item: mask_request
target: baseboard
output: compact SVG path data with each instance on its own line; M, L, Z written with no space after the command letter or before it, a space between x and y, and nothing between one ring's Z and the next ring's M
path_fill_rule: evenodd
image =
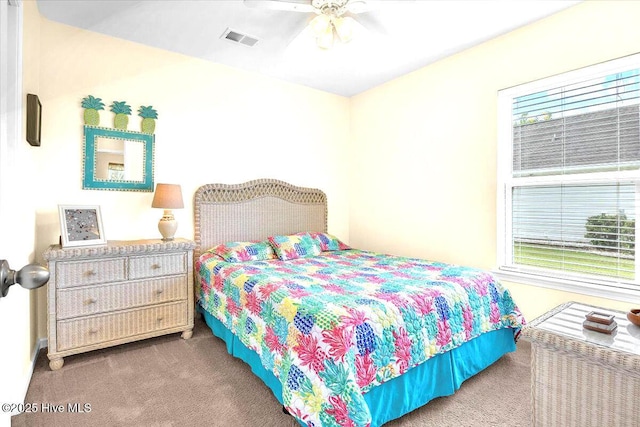
M36 343L34 350L31 356L31 365L29 370L25 376L23 380L23 384L21 388L21 401L24 402L35 368L40 350L48 347L48 338L39 338Z
M36 342L34 350L31 356L31 362L30 367L28 371L22 380L22 384L19 387L20 393L15 396L19 396L18 401L24 403L33 374L38 358L39 352L44 348L48 347L48 340L45 338L39 338ZM23 411L18 412L6 413L0 414L7 417L8 426L12 425L11 424L11 416L17 415ZM0 424L3 424L5 420L0 417Z

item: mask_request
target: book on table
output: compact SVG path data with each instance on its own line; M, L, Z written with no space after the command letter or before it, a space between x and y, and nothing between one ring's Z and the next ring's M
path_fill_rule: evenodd
M614 321L608 324L606 324L595 322L586 319L583 323L583 328L590 330L603 333L610 334L617 328L617 323Z

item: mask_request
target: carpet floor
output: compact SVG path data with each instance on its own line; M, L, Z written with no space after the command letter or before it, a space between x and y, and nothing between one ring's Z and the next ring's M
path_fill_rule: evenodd
M214 337L201 318L196 318L193 338L182 340L179 333L68 357L62 369L53 372L49 368L45 349L39 354L25 401L39 411L35 413L23 413L12 417L12 426L82 427L101 426L143 426L176 427L181 426L294 427L299 426L291 417L282 413L281 406L268 388L253 374L245 363L229 355L222 340ZM529 426L531 414L530 395L530 343L520 340L517 351L506 355L489 368L466 381L455 395L437 399L397 420L388 423L384 427L471 426Z

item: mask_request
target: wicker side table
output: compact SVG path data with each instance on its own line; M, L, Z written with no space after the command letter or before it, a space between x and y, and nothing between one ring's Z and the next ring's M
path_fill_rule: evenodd
M532 426L632 426L637 427L640 420L640 328L630 323L622 312L571 302L560 306L535 320L523 332L523 336L532 343ZM585 330L582 326L585 315L591 311L596 311L614 315L618 326L617 331L611 335Z

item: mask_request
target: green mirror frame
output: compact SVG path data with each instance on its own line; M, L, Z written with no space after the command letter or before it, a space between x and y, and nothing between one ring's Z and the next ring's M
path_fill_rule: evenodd
M109 128L104 128L84 125L84 144L83 189L117 190L126 191L135 191L152 192L154 189L154 135L150 134ZM128 141L138 141L143 144L142 163L142 180L99 179L96 173L97 158L98 138L104 138Z

